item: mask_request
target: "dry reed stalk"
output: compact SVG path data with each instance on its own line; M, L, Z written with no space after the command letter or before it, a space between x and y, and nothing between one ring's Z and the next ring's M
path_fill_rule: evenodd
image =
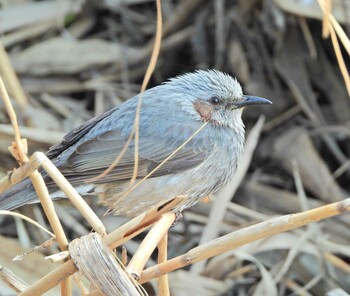
M65 235L63 228L55 211L54 208L53 202L50 197L48 190L42 177L40 173L36 170L30 174L30 178L43 208L47 218L52 228L59 246L62 251L67 250L68 246L68 241ZM61 295L64 296L72 295L72 285L71 278L67 278L63 283L62 281L61 290Z
M21 279L17 276L10 270L0 265L0 277L6 284L12 288L18 293L22 292L26 289L28 288L28 284Z
M69 244L69 250L71 257L81 273L85 276L94 287L103 292L104 295L118 295L122 296L127 295L143 295L142 291L138 285L126 271L125 267L121 263L115 255L102 240L101 236L95 233L91 233L73 241Z
M40 167L40 159L39 159L35 156L31 156L28 162L27 162L19 167L8 173L5 177L0 180L0 192L3 192L8 189L12 186L18 183L25 178L29 176L32 172Z
M142 103L142 94L145 90L148 84L152 74L154 71L160 51L162 35L162 19L161 2L160 0L156 0L157 12L157 26L156 30L155 43L152 52L151 58L147 69L144 78L141 89L141 94L137 105L134 123L135 134L134 135L134 145L135 143L134 152L134 166L133 173L132 177L130 181L130 187L134 183L137 177L138 173L138 165L139 153L138 155L139 147L139 131L140 115Z
M246 142L245 149L234 177L230 182L223 190L218 193L210 212L210 214L199 242L200 245L213 239L218 237L220 228L226 212L232 198L237 190L243 179L249 167L252 157L253 153L258 142L259 137L264 123L264 117L261 116L257 122L254 126L249 134ZM199 263L192 266L191 269L191 273L196 274L200 274L203 270L207 260L204 260Z
M7 53L2 44L0 42L0 72L1 74L4 78L9 87L10 91L10 92L19 105L19 106L23 107L27 105L28 101L23 89L13 68Z
M63 251L67 250L68 245L68 241L66 237L63 229L58 217L55 212L53 203L51 199L47 188L43 179L41 175L38 171L35 171L29 176L32 182L34 188L36 192L47 217L55 235L61 250Z
M55 263L61 262L66 260L69 259L70 255L69 251L63 251L59 253L58 253L48 256L45 257L45 260L50 260L50 262Z
M339 66L341 72L343 76L344 80L347 90L349 97L350 95L350 79L348 71L344 60L342 55L341 51L336 34L334 29L331 25L329 28L332 42L336 56Z
M7 176L0 181L0 192L5 190L12 186L31 174L35 170L41 165L58 186L67 196L73 204L80 212L82 215L90 224L95 231L103 236L106 234L105 228L102 222L87 204L74 188L65 178L61 173L47 157L44 153L40 152L36 152L31 156L30 160L18 169L14 170L13 173Z
M350 42L349 38L339 23L331 13L329 16L329 19L333 27L342 43L346 50L349 56L350 54ZM324 13L325 11L325 9L324 4L322 0L318 0L318 2Z
M279 217L270 219L265 221L245 228L216 239L208 243L199 246L180 256L174 258L164 263L152 267L145 270L141 275L140 283L143 283L164 274L174 270L220 254L229 250L273 235L279 233L293 229L327 218L335 216L350 210L350 198L349 198L342 201L295 214L286 215Z
M177 149L152 171L139 182L133 186L137 177L138 167L138 162L139 156L138 152L139 148L139 122L142 103L142 94L145 90L147 85L154 70L155 69L160 50L162 34L162 21L161 4L160 0L156 0L157 8L157 27L155 39L155 43L153 48L151 57L150 62L145 75L141 89L141 93L136 109L135 115L134 126L132 131L123 149L116 159L107 169L106 171L99 175L96 179L100 178L108 173L112 168L116 166L120 159L122 158L132 139L134 136L134 149L135 153L134 160L134 166L132 178L131 177L129 188L125 193L118 201L119 202L123 199L132 191L137 187L145 180L147 179L177 152L181 148L189 141L192 139L197 132L187 141ZM202 129L201 127L198 131ZM105 212L108 213L109 211Z
M346 34L337 21L331 13L330 8L331 10L331 0L318 0L319 5L324 13L323 32L328 34L324 38L329 36L330 34L332 42L341 73L344 79L348 94L350 97L350 78L340 48L337 37L337 33L349 56L350 54L350 41ZM326 31L325 26L327 26L327 30Z
M17 217L26 221L34 225L42 230L48 234L52 237L55 238L55 235L51 232L49 231L38 223L30 218L19 213L15 212L8 211L2 210L0 210L0 215L8 215L12 216Z
M81 295L86 296L88 293L89 295L89 290L84 284L81 279L81 274L74 273L72 277L73 277L74 282L77 286L79 289L81 293Z
M317 57L317 52L316 45L314 41L313 36L307 22L305 17L301 17L301 15L298 19L299 23L301 29L308 48L310 56L312 59L316 59Z
M330 34L329 28L331 24L330 23L330 16L332 12L332 0L324 0L324 13L322 29L322 34L323 38L328 38Z
M49 290L59 284L64 280L68 278L77 271L76 267L72 260L68 260L52 271L46 275L41 279L32 285L27 289L17 296L26 296L41 295Z
M162 23L161 2L162 1L158 0L156 1L157 7L157 26L155 39L154 46L150 47L151 51L151 58L147 69L144 78L141 88L141 93L136 109L135 115L134 126L122 150L116 158L106 170L99 175L93 178L89 179L90 182L95 181L105 176L117 165L124 155L132 140L134 137L134 150L135 150L133 175L130 181L130 188L135 181L137 177L138 167L138 160L139 156L138 152L139 142L139 118L141 109L142 101L142 94L145 90L152 74L156 66L156 64L159 54L161 45L162 31L163 21ZM127 194L130 192L128 190ZM109 212L107 210L106 214Z
M255 271L257 269L256 265L252 264L250 264L241 267L235 270L234 270L227 275L227 278L233 279L236 278L241 277L248 273Z
M160 264L166 261L167 259L167 251L168 239L168 235L166 232L165 234L161 240L158 245L158 264ZM170 292L168 279L168 275L167 274L160 276L158 279L158 294L161 296L170 296Z
M308 296L312 296L306 289L298 284L298 283L291 279L287 279L284 281L287 287L293 291L292 295Z
M95 213L88 205L71 184L67 180L51 161L47 157L44 153L40 152L33 153L37 155L42 160L41 165L44 169L49 175L60 189L65 193L72 203L79 211L85 219L86 219L96 232L103 236L107 233L102 222Z
M324 255L325 259L330 263L333 265L337 266L339 269L349 274L350 274L350 266L347 262L335 255L329 252L325 252Z
M145 238L141 243L138 249L129 263L127 267L127 271L137 280L139 280L140 275L147 261L150 257L154 250L167 232L175 220L175 213L167 213L157 222L153 225L151 229Z
M67 250L68 246L68 241L63 230L62 226L54 209L53 203L49 195L49 193L44 181L40 173L35 169L29 176L32 182L34 188L43 207L45 213L47 217L55 235L60 248L63 251ZM0 76L0 95L3 100L12 125L14 130L15 138L15 144L12 145L14 157L18 160L20 164L24 164L29 160L26 154L27 148L23 143L25 143L21 138L21 137L17 121L17 117L15 113L11 103L7 91ZM72 283L69 278L62 282L61 291L62 295L71 295L72 291Z
M284 122L286 122L292 118L295 115L302 111L302 110L299 104L292 107L286 111L279 115L275 118L265 123L262 131L267 132L272 129L280 125Z
M183 198L175 198L158 207L153 208L131 220L119 228L108 234L102 240L112 249L123 244L126 241L132 238L140 233L160 219L163 214L167 213L183 201ZM62 281L76 272L77 268L71 259L70 259L42 278L20 294L18 295L24 296L39 295L43 294L60 283Z
M102 222L87 204L74 188L65 178L61 173L47 157L44 153L40 152L35 152L27 163L18 169L14 170L12 174L6 177L1 180L0 187L0 191L3 191L22 180L24 178L28 176L41 165L50 176L58 186L67 196L73 204L80 212L82 215L90 224L95 231L103 236L106 234L105 228Z
M123 244L149 227L159 220L163 214L167 213L173 209L179 204L183 201L184 197L177 197L172 199L165 203L160 206L156 207L150 209L144 213L134 218L122 226L107 235L103 240L108 244L110 248L115 248Z

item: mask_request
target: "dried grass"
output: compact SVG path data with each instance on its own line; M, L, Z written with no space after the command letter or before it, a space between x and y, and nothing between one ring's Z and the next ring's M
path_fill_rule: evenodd
M28 176L34 175L42 200L48 202L46 210L51 225L62 212L72 216L84 231L91 227L101 234L104 243L113 248L125 244L130 254L130 240L156 223L162 230L152 229L129 264L129 270L135 270L144 282L173 270L217 255L205 263L194 268L198 274L181 269L159 279L159 295L214 295L227 293L248 295L287 295L291 293L299 295L334 295L338 286L349 293L350 272L348 244L350 240L348 216L339 214L349 210L348 190L349 164L348 124L350 116L349 105L350 83L347 65L350 53L350 42L339 22L345 22L339 13L339 1L318 0L322 12L314 14L323 17L322 31L324 37L330 37L338 65L330 59L334 52L326 51L321 40L321 30L315 30L315 23L309 20L309 10L292 7L295 2L278 0L273 2L297 15L287 17L270 2L263 5L245 2L229 3L225 2L181 1L173 7L163 4L164 29L161 28L160 0L154 7L128 2L122 7L112 6L111 1L102 8L127 20L128 26L118 25L115 17L106 16L106 30L92 33L98 20L75 7L76 20L66 31L79 39L73 43L63 37L56 38L52 14L47 13L48 19L42 23L29 23L6 35L2 42L6 46L24 89L20 85L9 62L6 52L0 53L0 70L12 97L21 123L32 127L22 134L28 138L30 148L34 151L53 143L56 137L88 118L90 114L72 96L94 92L94 112L98 114L137 92L141 81L143 92L152 74L153 83L159 83L167 76L196 67L218 67L236 75L244 84L245 91L270 98L275 102L273 108L264 112L268 122L259 125L259 133L251 132L250 136L256 140L261 131L261 139L255 152L247 151L253 162L247 161L245 170L239 170L243 179L237 177L234 188L226 196L228 200L217 199L222 210L219 218L215 204L210 213L210 204L200 204L186 212L184 221L170 231L168 245L163 236L170 222L162 224L161 215L182 200L171 201L160 213L154 209L118 228L111 217L105 217L102 223L97 217L102 216L92 203L96 215L43 155L35 153L28 160L25 141L20 136L15 114L10 110L10 117L15 129L13 133L9 132L9 123L0 112L0 119L7 126L0 126L0 136L15 134L15 144L11 149L22 166L0 181L0 192ZM77 268L66 252L59 253L51 248L53 261L68 260L35 283L20 285L21 274L14 280L6 279L22 295L41 294L76 272ZM65 205L54 212L44 185L36 171L41 166L50 173L72 199L80 212ZM68 240L59 224L53 229L63 251L68 246ZM145 262L158 244L159 251L158 264L144 269ZM100 295L99 290L86 288L86 282L74 277L81 291L90 295ZM92 43L106 51L83 55L86 59L79 59L75 52L88 52ZM56 124L57 134L51 138L44 136L60 119L65 125ZM257 117L252 110L246 118L248 130ZM34 239L35 235L40 240L41 232L21 226ZM70 282L66 281L62 288L62 296L71 294ZM42 54L54 45L58 59ZM71 227L69 240L82 235L82 231ZM189 62L180 60L184 51L189 55L189 43L193 51ZM3 138L0 142L2 160L9 142ZM128 145L134 137L137 143L138 111L135 120L135 134L130 137ZM41 216L24 208L26 216L36 219ZM28 266L31 258L27 254L19 264ZM42 126L38 120L44 113L48 116ZM128 259L125 251L121 265L127 265ZM138 157L136 143L135 172L136 177ZM288 37L280 27L283 20ZM46 68L40 66L40 60L48 64ZM8 98L3 87L1 97ZM47 28L51 28L50 34L43 34ZM116 166L122 155L110 166ZM235 204L230 200L235 191ZM202 244L219 235L218 239ZM11 167L4 162L1 168ZM0 212L0 223L5 219ZM342 79L337 72L341 68ZM167 248L171 259L167 260ZM74 8L70 7L62 15ZM130 190L139 184L134 183ZM286 233L280 232L295 229Z

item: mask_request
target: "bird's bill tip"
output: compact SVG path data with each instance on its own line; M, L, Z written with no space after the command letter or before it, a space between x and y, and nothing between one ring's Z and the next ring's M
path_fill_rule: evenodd
M242 107L255 105L266 104L272 104L272 102L271 101L261 97L247 95L243 95L242 101L240 103L239 101L239 106Z

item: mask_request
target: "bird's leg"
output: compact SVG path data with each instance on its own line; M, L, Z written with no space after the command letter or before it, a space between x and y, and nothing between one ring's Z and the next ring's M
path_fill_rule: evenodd
M175 219L171 226L169 227L171 228L175 226L182 220L183 216L182 211L179 211L175 212Z

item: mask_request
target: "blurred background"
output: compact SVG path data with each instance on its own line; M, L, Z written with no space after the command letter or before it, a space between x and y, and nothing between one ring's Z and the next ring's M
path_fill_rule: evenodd
M162 0L163 34L160 56L148 87L157 85L171 77L198 69L218 69L237 77L245 93L271 99L273 106L253 108L243 115L248 134L260 116L266 116L259 142L245 177L226 208L224 217L210 234L212 200L208 203L200 203L185 212L183 220L171 230L169 237L169 258L180 255L211 237L220 236L273 217L300 211L345 199L350 189L350 87L348 71L349 64L350 0L344 0L212 0ZM0 72L15 108L23 137L28 140L29 155L35 151L45 151L60 140L64 134L93 116L98 115L138 93L150 59L157 25L156 4L154 0L60 0L54 1L0 0ZM170 273L171 295L347 295L350 291L350 215L346 214L250 244L213 258L205 263ZM30 284L54 268L52 264L42 260L43 256L57 252L57 246L27 255L22 261L12 262L12 258L46 241L48 236L19 219L0 215L0 264L9 268ZM17 165L8 150L13 140L12 128L2 101L0 101L0 178ZM92 230L68 201L56 202L57 212L70 240L86 234ZM50 229L39 205L21 207L18 211ZM108 216L102 219L109 231L126 221L123 217ZM99 207L95 199L88 199L89 204L101 218L106 209ZM130 256L134 253L142 236L126 244ZM5 285L0 282L0 295L15 295ZM150 295L156 295L156 287L149 284L146 288ZM345 33L337 38L342 27ZM324 14L320 5L330 14ZM15 72L20 84L16 83Z

